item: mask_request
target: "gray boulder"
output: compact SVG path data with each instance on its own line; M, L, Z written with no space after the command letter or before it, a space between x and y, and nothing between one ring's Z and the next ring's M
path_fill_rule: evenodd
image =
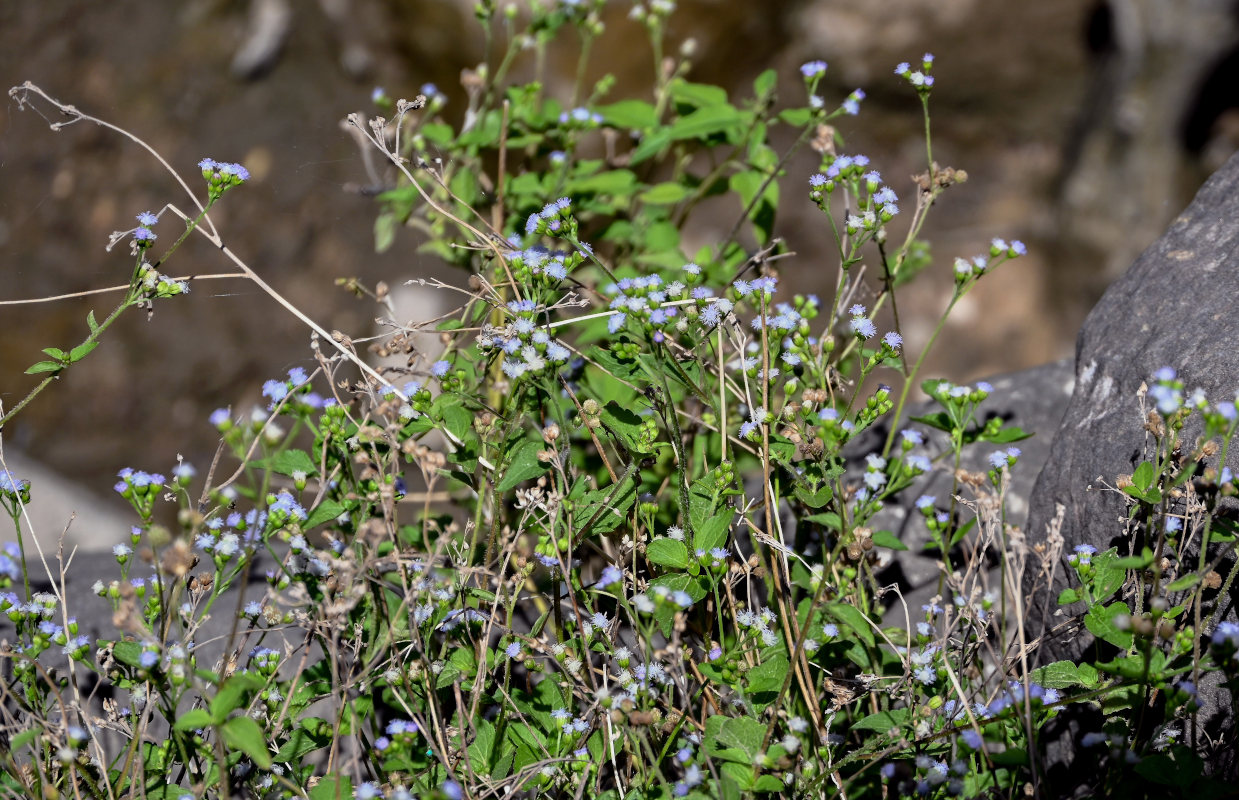
M1061 507L1064 553L1083 543L1103 549L1116 545L1126 554L1124 499L1112 489L1119 475L1129 475L1150 453L1138 392L1161 366L1176 368L1189 391L1199 386L1214 402L1233 398L1239 383L1239 316L1234 305L1239 293L1239 156L1234 156L1204 185L1191 205L1106 293L1082 326L1077 342L1076 385L1063 421L1032 494L1028 531L1031 543L1045 542L1051 522ZM1229 697L1222 688L1201 686L1201 723L1221 745L1205 759L1211 770L1235 772L1234 729ZM1086 631L1049 639L1039 654L1042 661L1079 658L1092 641ZM1049 616L1033 620L1033 633L1057 624L1053 602L1036 601L1032 609L1050 608ZM1236 618L1233 594L1216 598L1218 620ZM1186 453L1202 430L1195 420L1181 432ZM1059 564L1056 583L1040 597L1054 597L1065 585L1066 564ZM1239 448L1231 448L1228 464L1239 470ZM1218 571L1225 576L1235 562L1230 555Z

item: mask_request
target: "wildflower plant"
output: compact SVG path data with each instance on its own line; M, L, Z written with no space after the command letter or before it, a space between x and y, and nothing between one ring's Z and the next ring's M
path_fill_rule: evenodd
M345 334L328 334L283 299L222 243L208 210L248 176L243 166L201 161L206 197L193 217L165 208L187 224L168 252L151 260L159 214L142 214L128 236L135 264L123 304L76 349L52 352L31 371L57 374L88 354L117 313L183 294L184 284L157 271L180 242L196 231L314 331L312 360L264 383L260 405L211 413L221 453L201 472L184 461L162 474L124 468L114 487L135 513L130 538L113 549L117 577L92 589L112 610L117 633L96 641L79 631L66 592L33 593L25 544L0 554L0 609L15 630L6 651L0 790L11 796L368 798L526 796L981 796L1040 790L1039 727L1068 703L1101 703L1120 715L1178 679L1216 666L1234 681L1239 633L1219 624L1209 642L1179 629L1163 643L1122 629L1194 615L1194 631L1209 627L1199 598L1173 607L1112 602L1132 571L1141 591L1190 597L1209 563L1171 579L1153 568L1182 540L1159 480L1185 481L1169 454L1140 469L1126 488L1142 538L1138 556L1078 551L1070 562L1081 584L1060 599L1089 601L1085 626L1128 653L1109 664L1031 668L1020 597L1028 558L1000 505L1024 432L978 414L992 386L920 383L938 410L897 426L941 323L913 358L897 325L897 290L934 265L919 234L934 203L966 174L934 163L929 132L933 56L895 70L923 105L927 168L906 187L890 182L831 125L860 112L863 90L830 99L821 60L800 67L804 93L780 103L773 69L760 75L746 100L689 79L692 46L666 56L667 0L636 3L630 21L646 29L657 76L649 97L612 98L613 77L585 84L591 43L605 33L598 2L476 8L493 61L465 74L463 99L427 85L412 102L373 92L381 117L348 117L363 142L386 158L375 228L377 248L392 248L405 227L423 233L422 247L467 272L460 286L410 280L464 299L435 323L388 323L369 353L404 359L376 368ZM878 575L905 543L880 525L882 511L940 467L954 476L949 496L914 499L943 569L935 598L888 625L892 594ZM814 204L833 240L834 271L821 296L787 294L779 280L791 253L776 232L777 211L787 202ZM984 253L955 261L946 316L983 276L1026 253L1023 243L995 239ZM547 47L575 31L582 62L567 98L552 96L541 71ZM716 241L686 253L682 230L718 195L732 200ZM0 471L0 500L25 543L21 509L39 487ZM1171 375L1152 392L1171 432L1185 402ZM20 102L48 102L77 121L99 122L25 84L11 92ZM1138 755L1149 741L1117 721L1106 733ZM1213 433L1233 434L1234 404L1205 413ZM961 470L964 448L985 447L988 474ZM510 81L526 50L540 72L527 84ZM444 350L419 352L412 335L432 327ZM887 426L876 452L856 452L861 433ZM87 675L112 696L100 709L82 688ZM818 162L807 174L791 174L798 155ZM463 123L449 123L445 110L464 102ZM779 128L794 134L786 151L772 143ZM945 432L946 447L932 449L929 429Z

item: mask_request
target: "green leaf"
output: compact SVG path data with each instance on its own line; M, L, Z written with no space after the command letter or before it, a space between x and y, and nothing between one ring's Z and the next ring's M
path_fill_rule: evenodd
M768 658L760 665L750 670L746 674L749 692L754 695L767 694L771 695L765 702L771 702L775 699L773 695L781 689L790 667L788 659L780 654Z
M380 254L388 251L394 245L397 232L402 224L398 216L391 212L382 212L377 215L374 222L374 246L375 252Z
M784 782L774 775L767 774L763 774L756 779L751 790L758 793L763 793L782 792L785 788Z
M1017 427L1012 426L1002 428L995 433L991 434L981 434L977 440L998 444L1006 444L1024 440L1031 437L1034 434L1028 433Z
M1114 621L1118 615L1130 615L1130 610L1126 604L1120 602L1107 606L1094 606L1089 609L1084 618L1085 627L1098 638L1124 650L1131 648L1133 641L1133 634L1129 631L1119 630Z
M350 776L327 775L323 777L308 793L309 800L350 800L355 796Z
M322 718L316 717L309 717L302 720L298 728L292 732L288 739L275 756L275 762L300 762L301 758L309 753L327 746L333 741L333 733L331 724Z
M1194 572L1183 576L1170 583L1166 587L1166 592L1176 592L1185 590L1197 584L1200 580L1200 575Z
M680 183L671 181L658 184L638 195L638 199L645 203L653 205L671 205L679 202L689 195L689 190Z
M334 520L351 510L349 505L332 500L325 500L310 512L306 519L301 524L302 530L307 530L320 524Z
M238 716L227 720L219 729L224 742L233 749L242 751L252 759L259 768L268 769L272 766L271 756L267 748L264 736L261 729L255 720L247 716Z
M643 137L630 156L629 164L635 166L664 150L672 141L669 129L658 129Z
M1119 558L1114 562L1115 566L1121 569L1128 570L1139 570L1144 569L1152 565L1155 555L1149 547L1144 546L1140 554L1127 557Z
M656 564L666 567L678 569L685 569L688 564L688 551L686 546L683 542L668 538L660 537L650 542L647 547L646 552L647 559Z
M860 610L854 606L841 602L833 602L826 605L826 612L836 620L843 623L852 629L868 647L872 648L875 644L873 629Z
M872 534L872 539L875 545L888 548L894 550L908 550L907 545L900 541L893 532L886 530L880 530Z
M246 703L246 696L261 687L264 683L263 679L253 674L238 672L229 677L220 687L216 694L210 701L210 713L212 718L217 724L223 722L233 710L243 707Z
M730 529L735 513L734 508L727 507L706 520L698 526L694 526L693 537L693 550L703 550L708 551L714 548L725 547Z
M750 762L761 752L766 726L757 720L747 717L734 717L726 720L722 725L717 737L717 743L723 747L739 749L749 757Z
M673 592L682 590L688 593L695 604L706 596L706 590L702 585L702 580L683 573L677 573L659 577L650 582L651 586L662 586ZM675 613L680 608L672 603L661 603L656 605L653 616L664 636L670 636Z
M1074 588L1067 588L1061 592L1057 599L1057 603L1060 605L1066 605L1081 601L1082 599L1079 591Z
M951 432L954 428L953 422L950 417L946 412L938 412L933 414L919 417L913 417L911 420L945 432Z
M276 454L272 457L256 462L256 466L270 470L279 474L291 477L297 472L302 472L308 476L317 475L317 467L307 452L299 449L288 449Z
M593 519L593 526L588 533L593 536L611 532L624 522L636 499L636 482L625 481L613 498L611 494L615 489L614 485L586 493L577 503L573 522L576 530Z
M56 372L61 371L64 367L63 363L48 361L42 361L35 364L25 370L25 374L37 374L47 372Z
M99 345L99 341L90 341L74 347L69 353L68 358L70 362L75 363L81 360Z
M672 140L697 139L705 139L713 135L726 132L738 134L738 127L744 120L744 116L730 104L700 108L672 124L669 130L669 135Z
M754 88L755 96L759 98L765 97L772 92L775 88L777 80L777 71L773 69L767 69L758 76L754 82Z
M820 483L816 490L812 490L806 485L798 481L794 487L794 495L807 506L814 509L821 508L827 505L833 497L833 491L827 483ZM782 463L787 464L784 460Z
M68 354L64 351L58 348L46 348L42 350L42 352L54 359L62 362L68 360Z
M601 115L605 123L614 127L629 129L645 129L655 127L658 123L656 110L650 103L633 99L629 99L596 108L596 112Z
M507 492L523 482L541 475L548 469L549 465L538 460L538 453L546 448L540 441L532 439L525 439L519 443L513 451L510 460L502 478L496 488L498 492Z
M1034 670L1030 675L1030 681L1044 687L1057 689L1078 686L1091 689L1097 686L1100 678L1098 671L1090 663L1083 663L1077 664L1070 661L1058 661Z
M910 711L907 707L893 710L881 711L867 716L858 721L851 727L852 731L863 731L868 730L883 733L899 728L905 723Z
M473 742L468 746L468 756L473 767L483 773L490 772L495 749L496 735L494 724L488 720L478 720L475 726L476 736Z
M30 743L35 741L42 735L43 731L38 728L33 728L21 732L12 737L9 743L9 750L14 753Z
M785 109L779 113L778 118L782 121L794 127L804 127L810 123L813 117L811 109L805 108L798 108L796 109Z
M469 409L465 408L459 396L452 394L442 394L434 400L432 407L432 416L442 421L444 429L459 442L463 442L471 431L474 417L473 413Z
M599 417L608 432L612 434L619 444L630 453L642 454L648 452L648 447L641 447L641 439L645 428L643 418L629 408L624 407L612 401L606 404L600 413Z
M196 708L190 710L183 714L178 716L174 725L174 729L180 731L194 730L206 728L212 725L213 721L211 714L205 709L201 708Z
M93 333L99 329L99 326L96 320L93 310L88 312L87 321L89 330Z
M120 641L114 643L112 653L113 657L118 661L129 666L136 667L140 666L140 659L143 649L142 645L137 642L129 641Z
M1119 590L1126 579L1126 570L1118 565L1119 560L1116 548L1112 548L1092 558L1094 570L1092 585L1094 602L1103 602Z
M678 78L671 83L670 92L674 103L693 106L699 108L722 105L728 102L726 90L716 85L693 83Z

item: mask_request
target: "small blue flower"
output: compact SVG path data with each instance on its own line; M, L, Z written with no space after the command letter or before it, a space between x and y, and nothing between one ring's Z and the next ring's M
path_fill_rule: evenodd
M133 239L140 243L150 243L159 237L147 228L143 227L138 227L133 233Z
M437 378L441 378L448 374L451 366L450 362L446 360L439 360L434 363L431 368L432 375Z
M621 569L613 565L609 565L603 569L604 570L595 584L595 588L601 589L617 583L622 583L623 579L623 573Z
M903 343L903 339L901 335L895 332L889 332L883 336L883 342L893 350L899 350Z
M148 228L154 226L159 220L158 216L149 211L139 214L136 218L140 225Z
M850 324L853 331L863 339L868 339L876 335L876 327L872 321L863 317L854 317Z
M826 62L821 60L815 60L803 64L800 68L801 73L806 79L821 75L827 70L828 66Z

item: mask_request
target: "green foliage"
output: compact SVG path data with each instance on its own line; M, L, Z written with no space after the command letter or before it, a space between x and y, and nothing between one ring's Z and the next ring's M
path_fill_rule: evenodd
M1138 759L1112 758L1099 768L1099 786L1116 791L1136 781L1199 790L1193 752L1153 738L1194 711L1193 681L1212 668L1235 680L1238 638L1205 644L1198 629L1218 582L1210 560L1236 533L1212 513L1232 481L1184 463L1176 437L1186 410L1165 413L1155 452L1121 487L1130 504L1129 546L1071 554L1071 585L1058 596L1096 643L1089 659L1028 668L1028 631L1014 617L1022 576L1039 568L996 508L1027 433L981 411L993 387L923 381L935 408L902 433L895 423L876 452L857 453L860 434L901 418L928 346L910 360L898 331L876 335L897 288L934 265L917 232L956 174L926 160L913 211L900 216L895 189L827 127L859 109L859 91L827 108L818 64L803 67L804 95L783 104L775 71L762 72L747 98L691 81L686 57L673 58L647 97L609 98L613 79L573 87L570 102L548 95L543 79L513 86L508 74L523 47L544 51L568 30L587 45L603 31L598 3L536 5L528 18L479 4L478 17L508 54L471 78L468 114L452 125L441 94L413 103L376 102L395 117L357 126L391 165L375 217L375 248L387 250L415 227L424 249L468 271L462 304L435 325L445 349L433 359L411 349L407 331L385 332L376 349L409 355L405 364L374 369L333 336L341 354L266 383L267 413L213 416L224 450L203 480L183 464L170 477L125 469L116 488L138 517L131 543L116 548L118 579L95 585L120 626L114 642L85 639L57 596L32 593L24 548L5 555L0 608L16 629L4 705L10 752L0 754L0 786L12 796L344 798L361 797L803 797L1018 796L1041 778L1042 725L1077 703L1102 712L1107 741ZM780 206L805 201L804 176L785 173L810 142L818 168L806 194L835 236L836 269L825 298L779 294ZM906 545L883 514L939 462L948 473L949 495L917 498L908 526L924 526L944 570L936 597L918 610L893 602L882 569ZM119 312L178 293L142 256L141 244L126 302L76 348L49 348L30 372L53 377L88 355ZM982 277L1025 250L997 239L986 254L955 262L949 313ZM106 719L81 704L75 679L89 672L117 698ZM30 486L0 473L0 500L18 528ZM928 114L932 58L899 69ZM663 53L667 5L639 6L636 18ZM683 231L709 213L718 238L690 254ZM210 207L233 182L234 170L204 165ZM958 468L965 447L985 447L990 470L977 476ZM1228 414L1201 404L1208 436L1232 437ZM227 619L228 634L199 640L209 618ZM268 581L239 600L233 592L264 571ZM1182 389L1159 377L1159 409ZM1190 487L1206 509L1172 506Z

